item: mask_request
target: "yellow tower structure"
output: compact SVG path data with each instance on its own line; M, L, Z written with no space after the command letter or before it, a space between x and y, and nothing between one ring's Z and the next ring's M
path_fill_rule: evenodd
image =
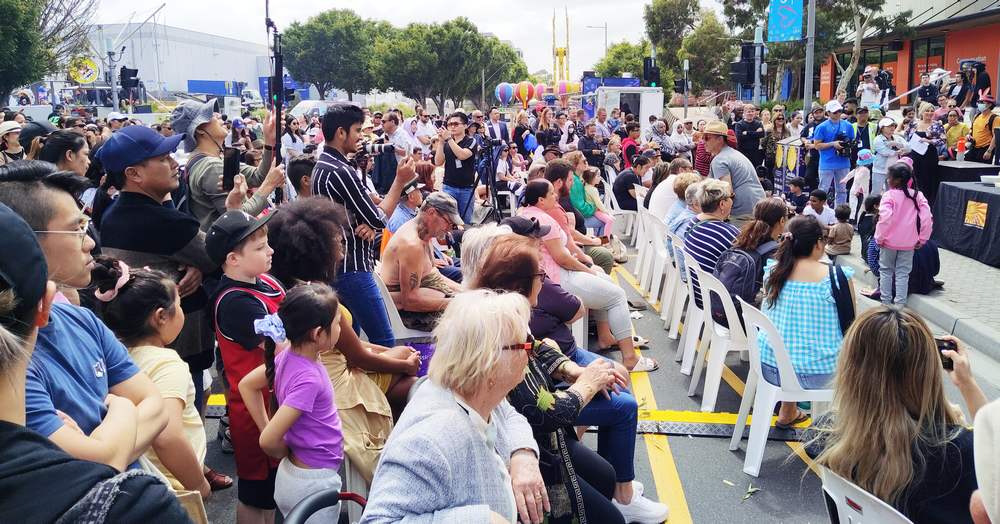
M553 79L553 86L557 82L561 80L569 81L569 31L568 8L564 7L565 25L566 30L564 47L557 47L556 42L556 11L554 10L552 19Z

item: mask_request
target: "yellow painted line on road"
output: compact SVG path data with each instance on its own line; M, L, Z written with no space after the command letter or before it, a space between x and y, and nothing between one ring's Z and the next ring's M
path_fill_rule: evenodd
M670 510L670 517L667 521L673 524L685 524L693 522L676 465L671 452L668 437L664 435L647 434L642 436L645 443L656 489L658 500L666 504ZM656 400L650 382L648 373L632 373L631 377L633 393L639 405L648 410L657 410ZM625 273L619 272L617 268L612 271L611 278L618 284L618 275L628 278Z
M688 423L720 424L735 425L738 417L737 413L718 412L682 411L666 410L644 409L640 409L638 415L640 421ZM798 428L807 428L811 422L808 420L794 426ZM752 415L748 415L746 423L749 425L753 419ZM774 426L777 416L771 416L771 426Z

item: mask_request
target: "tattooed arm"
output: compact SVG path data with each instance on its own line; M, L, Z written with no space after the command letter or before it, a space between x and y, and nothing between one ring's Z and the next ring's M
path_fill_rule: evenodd
M398 278L400 290L392 295L397 307L401 310L412 312L428 312L443 311L449 302L442 292L434 289L420 287L421 280L428 272L436 270L430 264L420 247L400 245L397 254L398 258L397 263Z

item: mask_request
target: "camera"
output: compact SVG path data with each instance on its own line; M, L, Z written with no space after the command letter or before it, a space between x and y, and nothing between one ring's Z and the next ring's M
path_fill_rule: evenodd
M362 151L366 154L372 155L376 155L380 154L394 151L394 146L391 144L384 144L366 143L361 146L360 151Z
M494 139L487 136L483 136L483 141L484 145L486 145L494 147L503 145L503 139Z
M841 157L852 158L853 146L856 144L848 139L846 133L838 133L835 137L835 141L840 143L842 147L841 149L835 149L837 155Z

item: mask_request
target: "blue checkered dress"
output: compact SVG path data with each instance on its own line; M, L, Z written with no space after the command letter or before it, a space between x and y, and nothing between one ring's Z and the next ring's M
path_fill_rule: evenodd
M797 374L808 375L833 373L843 337L829 279L818 282L786 281L774 306L765 299L762 308L763 313L773 322L783 340ZM759 337L762 362L773 367L778 367L772 349L762 332ZM769 260L765 270L765 282L774 264L774 260ZM854 272L852 268L840 266L849 280Z

